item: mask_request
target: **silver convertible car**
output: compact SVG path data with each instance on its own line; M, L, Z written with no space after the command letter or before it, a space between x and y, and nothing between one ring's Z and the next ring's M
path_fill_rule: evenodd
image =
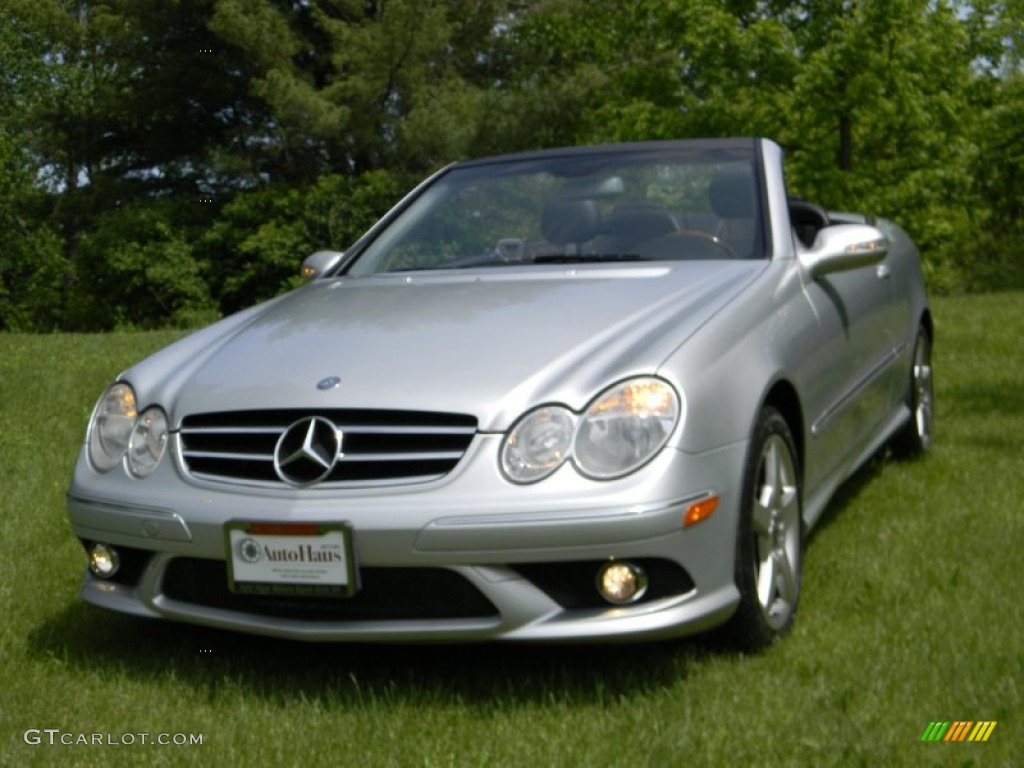
M781 148L765 138L642 143L541 151L455 163L427 179L345 252L318 252L304 262L308 284L184 338L119 375L102 394L92 415L67 499L71 524L89 556L81 596L94 605L138 615L310 641L560 641L656 639L719 628L742 649L762 648L791 627L800 595L803 539L842 482L882 447L910 456L929 448L932 427L931 320L916 248L899 226L871 216L832 212L787 194Z

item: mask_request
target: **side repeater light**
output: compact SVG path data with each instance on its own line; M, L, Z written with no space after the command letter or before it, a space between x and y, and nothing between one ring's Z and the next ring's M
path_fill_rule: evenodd
M687 528L711 516L717 508L719 500L718 495L713 495L702 499L689 505L684 514L682 522L684 528Z

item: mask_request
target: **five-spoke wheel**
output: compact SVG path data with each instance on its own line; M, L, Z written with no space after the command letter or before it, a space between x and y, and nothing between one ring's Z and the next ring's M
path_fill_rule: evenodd
M789 629L793 622L800 592L802 560L802 536L801 487L798 456L789 426L780 413L772 407L766 407L761 413L752 438L745 477L736 551L736 577L741 596L740 604L726 627L730 640L743 650L757 650L768 645Z
M893 451L897 456L909 458L919 455L931 448L934 410L931 356L931 340L926 328L922 326L919 330L915 344L906 398L907 405L911 413L911 418L903 428L894 438L891 443Z

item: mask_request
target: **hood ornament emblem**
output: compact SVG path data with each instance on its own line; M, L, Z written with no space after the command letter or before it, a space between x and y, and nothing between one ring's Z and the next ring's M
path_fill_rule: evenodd
M312 485L328 477L342 454L342 431L327 419L317 416L302 418L288 427L280 437L274 450L273 465L277 476L283 481L293 486L302 487Z
M318 390L328 390L337 387L341 382L340 377L334 376L330 376L319 381L316 386Z

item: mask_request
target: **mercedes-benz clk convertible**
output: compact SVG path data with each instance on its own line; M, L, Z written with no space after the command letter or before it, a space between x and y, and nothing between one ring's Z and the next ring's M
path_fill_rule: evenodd
M91 417L68 495L69 519L89 558L80 595L91 604L131 614L301 640L396 642L641 640L685 635L717 627L743 649L761 649L791 628L800 595L803 541L839 485L881 448L910 457L929 448L932 428L931 353L933 330L916 247L896 224L866 215L832 212L787 194L781 148L765 138L658 142L549 150L454 163L423 182L345 252L319 251L304 262L305 286L195 332L120 374L102 394Z

